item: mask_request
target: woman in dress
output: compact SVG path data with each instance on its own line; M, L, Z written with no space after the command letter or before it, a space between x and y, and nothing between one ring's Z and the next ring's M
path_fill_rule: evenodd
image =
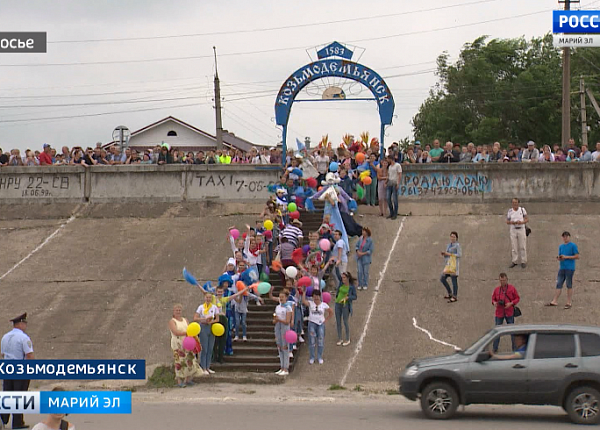
M315 349L317 349L317 360L319 364L323 364L323 355L325 339L325 323L332 317L333 313L328 304L323 302L321 291L317 290L313 291L311 302L306 299L306 291L304 290L302 294L302 304L309 309L308 325L309 343L309 351L310 355L309 364L315 363Z
M219 321L219 310L217 306L213 304L213 294L206 292L205 295L205 302L198 307L194 316L194 321L198 322L202 328L199 336L202 349L200 356L200 366L204 375L214 374L215 372L210 368L215 341L215 337L212 331L212 324L213 324Z
M350 343L350 339L349 318L352 314L352 303L357 297L355 281L352 275L348 272L341 273L341 281L338 286L335 297L335 311L338 339L337 345L348 346ZM346 334L345 340L342 340L342 323L343 321Z
M447 294L444 298L448 300L448 303L452 303L457 301L459 268L462 251L459 243L458 242L458 233L453 231L450 235L450 243L448 244L445 252L441 252L441 255L444 256L444 268L440 280L446 289ZM454 273L448 273L445 269L452 255L454 255L456 259L456 269ZM451 290L447 280L450 276L454 288Z
M178 386L183 388L187 385L193 385L192 378L200 373L199 367L195 357L192 351L186 351L182 345L183 340L187 335L187 331L188 323L186 319L182 317L182 310L183 306L180 304L175 304L173 308L173 315L168 324L171 334L171 348L173 352L175 373Z

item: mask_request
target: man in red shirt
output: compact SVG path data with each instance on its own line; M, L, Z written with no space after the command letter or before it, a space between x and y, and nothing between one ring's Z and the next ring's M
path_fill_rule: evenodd
M43 152L39 154L39 159L40 165L52 165L51 148L50 144L44 143L43 146Z
M499 274L500 286L496 287L492 296L492 304L495 308L495 325L502 325L505 320L507 324L514 324L514 307L519 303L520 299L516 289L513 285L508 284L508 278L506 273ZM494 353L498 351L499 337L494 342L493 349Z

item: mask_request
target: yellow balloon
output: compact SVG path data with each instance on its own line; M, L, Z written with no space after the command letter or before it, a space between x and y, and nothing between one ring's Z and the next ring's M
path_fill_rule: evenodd
M192 322L192 323L188 325L187 330L187 336L191 337L195 337L196 336L200 333L201 329L200 325L196 322Z
M273 228L273 222L270 220L266 220L264 223L264 227L268 230L272 230Z
M370 176L370 170L366 170L362 172L359 176L359 177L361 180L366 176Z
M213 323L211 330L213 335L217 336L218 337L222 336L225 332L224 326L223 325L219 323L215 323L214 325Z

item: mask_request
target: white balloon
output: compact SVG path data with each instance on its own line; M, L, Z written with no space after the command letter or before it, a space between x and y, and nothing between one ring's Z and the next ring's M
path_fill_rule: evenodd
M295 278L297 275L297 270L295 267L291 266L290 266L286 268L286 275L290 278Z

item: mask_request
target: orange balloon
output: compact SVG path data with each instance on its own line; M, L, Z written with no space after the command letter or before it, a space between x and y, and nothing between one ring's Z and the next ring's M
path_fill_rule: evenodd
M242 290L247 287L246 286L243 281L238 281L237 280L236 285L238 291L242 291Z
M357 163L363 163L365 160L365 154L361 152L360 152L356 154L355 158Z
M321 185L318 189L318 191L321 191L322 190L322 186Z
M272 262L271 269L276 272L277 272L281 271L282 267L280 261L274 260Z
M362 180L362 182L366 185L370 185L372 182L372 178L369 176L364 176Z

